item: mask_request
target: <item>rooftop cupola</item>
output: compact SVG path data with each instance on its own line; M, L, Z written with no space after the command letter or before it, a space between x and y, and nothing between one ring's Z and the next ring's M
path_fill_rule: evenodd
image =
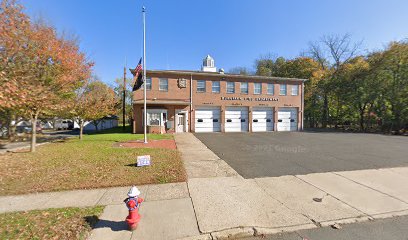
M217 71L214 63L214 59L209 55L207 55L203 60L202 71L209 72L215 72Z

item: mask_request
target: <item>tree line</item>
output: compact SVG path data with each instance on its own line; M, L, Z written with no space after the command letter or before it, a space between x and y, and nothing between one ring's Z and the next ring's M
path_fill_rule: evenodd
M319 41L309 43L309 49L296 58L290 59L268 55L261 57L255 61L255 73L244 67L235 67L229 72L243 74L253 74L265 76L289 77L309 79L305 83L305 127L316 128L344 128L356 131L371 132L391 132L397 134L403 134L408 127L408 40L390 42L384 49L361 54L361 42L353 42L349 34L343 35L330 35L322 37Z
M114 108L116 100L113 89L95 78L92 74L93 62L89 60L79 47L78 41L74 38L63 34L59 34L55 28L41 21L32 21L23 11L23 7L14 0L2 0L0 4L0 118L2 127L7 127L9 137L13 137L15 133L15 123L20 119L29 119L31 123L31 151L35 151L37 119L42 118L49 118L57 116L76 119L80 126L80 138L82 138L83 122L98 119L114 112Z

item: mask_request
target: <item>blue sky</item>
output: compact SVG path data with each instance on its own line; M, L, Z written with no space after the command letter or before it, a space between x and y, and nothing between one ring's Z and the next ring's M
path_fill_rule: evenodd
M94 73L103 81L112 84L115 78L122 76L125 59L127 56L128 67L134 67L142 54L142 25L141 8L144 4L147 9L147 69L173 69L198 70L205 55L209 54L214 57L216 66L227 70L237 66L253 67L255 58L270 53L289 58L296 57L301 52L307 49L308 42L318 40L322 35L351 33L354 39L364 41L364 50L382 49L389 41L408 38L408 0L343 0L339 1L329 0L254 0L250 1L238 0L208 0L204 1L192 0L147 0L143 1L131 0L104 1L88 0L20 0L29 15L33 17L40 16L55 26L58 30L76 34L80 40L81 49L95 62Z

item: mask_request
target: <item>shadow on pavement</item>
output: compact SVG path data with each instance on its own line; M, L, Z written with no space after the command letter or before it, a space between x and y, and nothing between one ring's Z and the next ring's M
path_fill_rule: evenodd
M125 221L113 221L101 219L94 215L92 216L88 216L84 217L85 221L93 228L91 229L105 228L109 228L113 231L121 231L128 230L128 227Z

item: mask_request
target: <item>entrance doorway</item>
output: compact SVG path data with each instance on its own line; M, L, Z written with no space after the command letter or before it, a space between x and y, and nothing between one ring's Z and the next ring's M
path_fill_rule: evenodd
M179 133L186 132L188 131L188 127L187 112L185 111L176 111L176 132Z

